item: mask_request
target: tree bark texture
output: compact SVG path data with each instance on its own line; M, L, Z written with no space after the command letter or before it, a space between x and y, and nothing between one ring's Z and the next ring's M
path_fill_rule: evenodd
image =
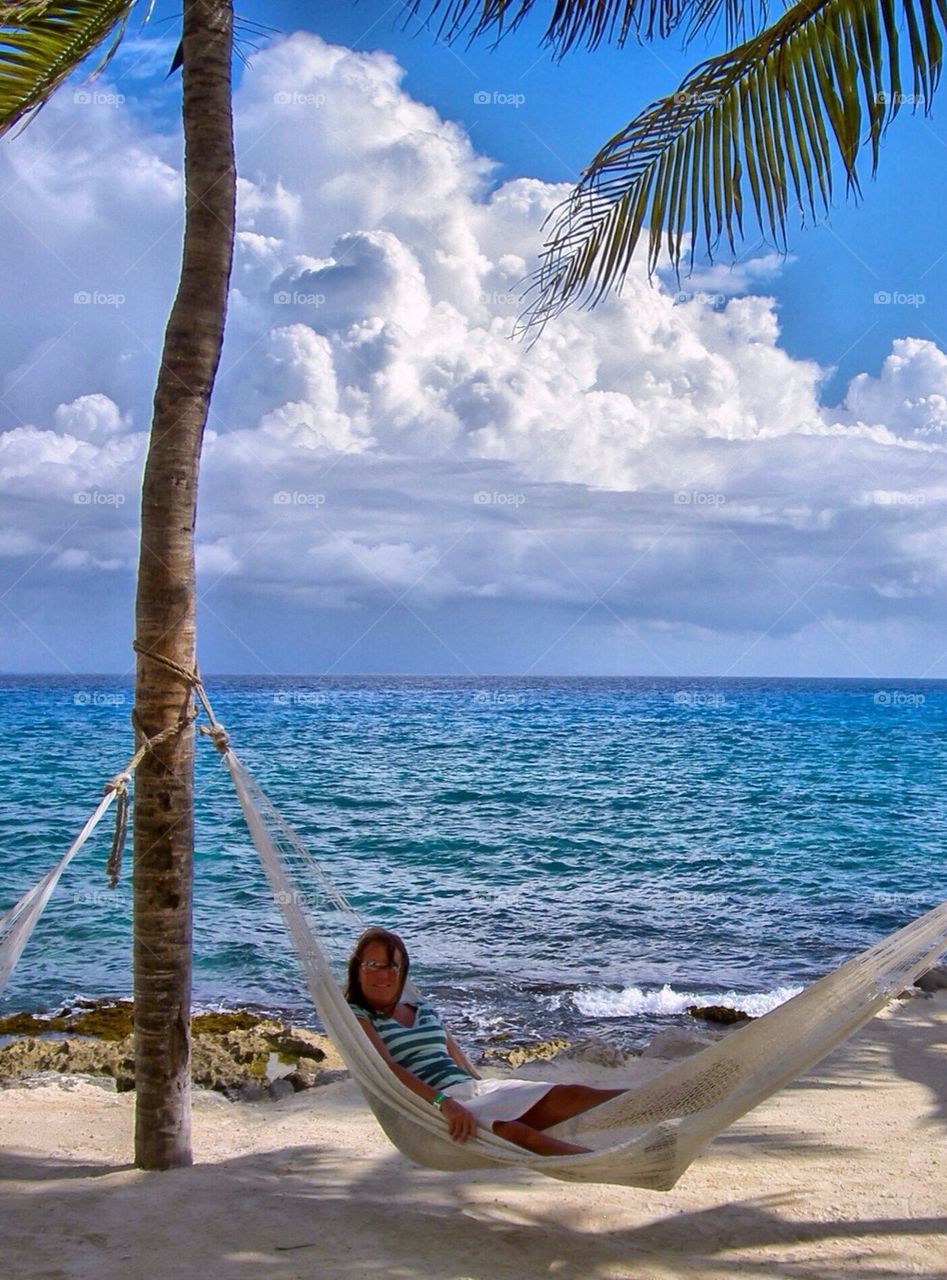
M149 738L177 724L191 704L190 685L141 649L162 655L190 671L195 665L195 602L194 538L201 443L222 345L233 247L236 187L231 98L232 3L228 0L183 0L183 107L186 211L181 278L166 330L142 490L140 559L136 611L137 666L135 696L136 725ZM188 726L145 754L135 776L134 835L134 974L136 1093L135 1159L141 1169L162 1169L191 1163L190 1126L189 1026L191 978L194 730Z

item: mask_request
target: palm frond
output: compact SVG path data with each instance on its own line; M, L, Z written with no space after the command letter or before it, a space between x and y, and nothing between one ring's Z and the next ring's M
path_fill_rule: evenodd
M543 41L560 57L575 47L595 48L603 42L623 45L631 33L647 39L666 36L677 28L686 12L693 6L695 0L543 0L551 9ZM541 0L406 0L409 15L433 18L439 15L438 36L449 42L465 34L471 40L491 32L499 38L515 30L539 4ZM738 7L741 0L720 0L729 6ZM718 0L705 0L716 6Z
M718 26L722 26L727 45L732 45L764 26L768 16L768 0L689 0L686 6L687 14L682 23L685 33L685 44L689 43L699 34L711 34Z
M664 38L683 27L686 43L721 23L729 45L764 25L768 10L767 0L545 0L551 10L543 40L560 57L576 47L597 48L602 42L623 46L630 34L642 39ZM439 13L438 35L449 43L465 34L469 40L493 32L498 40L516 29L539 4L539 0L407 0L409 15L434 17Z
M872 173L877 166L879 144L887 125L905 103L928 110L939 80L947 18L947 0L800 0L766 30L730 52L703 62L686 77L676 93L649 106L599 152L570 197L550 215L553 227L528 293L528 308L520 325L541 324L570 304L593 305L623 284L638 241L647 234L649 271L654 272L664 247L678 270L689 239L691 263L699 242L711 259L724 236L732 251L742 226L744 196L748 191L758 227L780 248L785 248L787 218L798 215L801 224L828 211L836 169L844 173L847 189L858 191L857 163L863 145L870 145ZM911 68L911 92L902 90L901 60ZM898 37L901 22L907 32L904 51Z
M0 135L45 103L53 92L78 65L112 35L112 41L97 69L101 69L113 54L122 36L128 15L137 0L28 0L24 3L0 3Z

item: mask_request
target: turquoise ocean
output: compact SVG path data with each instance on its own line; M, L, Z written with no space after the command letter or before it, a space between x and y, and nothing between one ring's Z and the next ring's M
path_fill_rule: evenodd
M947 896L947 682L919 681L245 677L204 680L214 708L244 762L363 918L401 931L413 956L415 978L468 1041L604 1034L634 1047L694 1004L726 1003L759 1014ZM111 677L1 677L0 682L0 914L62 854L101 795L101 786L131 755L131 682ZM194 999L200 1007L254 1006L318 1025L221 761L205 738L198 743ZM0 1002L0 1010L57 1009L77 997L129 995L130 901L128 871L112 893L103 876L112 822L106 821L67 870Z

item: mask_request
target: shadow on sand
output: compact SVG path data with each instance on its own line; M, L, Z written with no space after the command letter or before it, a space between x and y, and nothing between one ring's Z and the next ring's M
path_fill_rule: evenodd
M543 1198L542 1211L530 1212L528 1198L518 1195L513 1213L503 1204L531 1175L478 1176L480 1197L468 1198L469 1180L412 1170L400 1157L353 1162L316 1147L297 1147L159 1174L124 1173L117 1169L5 1154L0 1164L0 1217L5 1269L19 1280L34 1277L176 1280L199 1275L210 1280L294 1280L308 1276L344 1280L397 1277L401 1280L525 1280L550 1275L560 1280L687 1275L812 1277L812 1248L806 1261L746 1258L745 1253L768 1246L796 1246L790 1253L821 1242L851 1240L853 1249L844 1262L844 1276L901 1277L896 1248L882 1248L885 1238L941 1235L947 1228L944 1218L874 1217L856 1220L803 1221L792 1217L793 1196L777 1195L683 1212L673 1210L639 1227L590 1231L586 1212L565 1194L558 1206ZM819 1280L836 1274L828 1260ZM860 1272L857 1259L864 1254L871 1267Z

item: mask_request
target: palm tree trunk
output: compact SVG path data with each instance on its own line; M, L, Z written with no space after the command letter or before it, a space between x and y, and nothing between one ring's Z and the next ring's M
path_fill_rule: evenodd
M166 331L143 483L136 623L137 670L135 696L136 727L149 738L175 726L191 703L187 682L151 655L162 655L190 672L195 664L195 598L194 543L198 470L203 433L222 344L234 235L235 187L230 76L233 14L231 0L183 0L183 104L186 211L181 279ZM190 1163L190 1079L191 901L193 833L193 729L188 725L146 754L136 773L134 817L134 973L136 1096L135 1157L139 1167L158 1170Z

